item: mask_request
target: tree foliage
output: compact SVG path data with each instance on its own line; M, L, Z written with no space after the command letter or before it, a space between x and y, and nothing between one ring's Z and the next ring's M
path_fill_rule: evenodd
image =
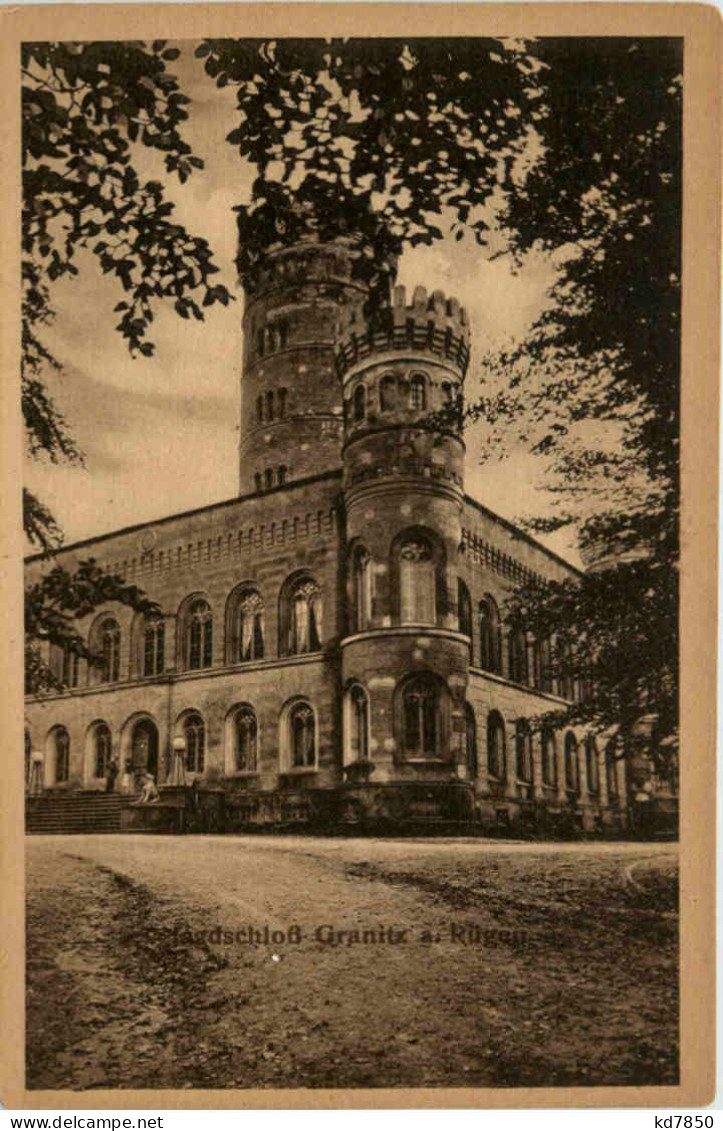
M173 219L173 207L159 181L144 181L134 165L134 146L141 145L162 153L167 174L183 183L202 163L181 135L190 100L168 68L180 51L161 40L151 43L23 43L22 48L22 371L22 408L30 457L77 462L83 459L46 387L50 369L62 377L62 368L42 338L52 316L52 286L60 278L77 275L76 254L84 248L96 256L101 271L117 278L122 296L115 309L120 316L117 327L132 354L152 355L154 347L148 336L157 300L170 300L181 317L203 319L203 307L230 301L227 289L212 282L216 268L206 239L189 233ZM78 615L78 593L81 588L86 611L94 587L97 605L111 599L143 606L142 597L90 565L73 575L55 566L50 589L44 584L29 591L26 630L37 658L30 663L41 684L45 677L37 662L38 639L74 646L78 643L69 618L57 611L63 608ZM27 490L24 494L24 521L27 538L47 554L60 544L61 533L49 509ZM40 614L43 600L48 600L46 620Z

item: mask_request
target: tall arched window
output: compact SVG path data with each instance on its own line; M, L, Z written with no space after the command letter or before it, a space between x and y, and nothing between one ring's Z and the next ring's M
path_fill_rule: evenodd
M516 775L518 780L525 783L531 783L533 778L533 763L532 732L526 719L520 719L516 721L515 733Z
M205 763L205 725L201 715L194 711L186 717L183 724L184 737L186 744L186 768L188 772L199 774L203 772Z
M161 616L146 619L143 635L143 675L147 677L161 674L165 669L165 621Z
M511 680L520 683L527 683L529 678L528 667L526 634L522 628L513 628L509 635L509 676Z
M573 701L575 690L572 663L572 649L569 640L559 637L557 643L557 660L559 668L558 683L558 692L561 698Z
M380 407L381 411L391 411L396 407L397 395L397 385L396 378L392 375L386 375L381 378L379 385Z
M288 638L286 644L286 652L291 655L302 654L318 651L321 647L322 635L322 597L319 585L313 578L305 575L297 579L288 594L287 603Z
M55 729L54 738L55 778L56 784L68 782L69 777L69 762L70 742L69 735L65 727L62 726Z
M572 732L568 732L565 738L565 745L564 749L565 759L565 787L569 794L576 795L580 793L579 753L577 740Z
M280 419L285 418L286 414L287 390L284 386L278 389L277 397L278 403L278 414Z
M436 624L436 569L431 547L427 541L419 536L404 542L399 550L400 619L402 624Z
M266 419L270 422L274 420L274 394L273 390L268 390L266 394Z
M487 725L487 758L488 774L492 777L501 781L505 779L506 773L506 754L505 731L503 720L498 711L491 711L488 716Z
M107 724L102 722L95 725L93 736L93 773L95 778L104 778L107 773L109 763L111 758L112 744L111 732Z
M367 693L360 684L353 684L348 693L349 709L349 755L351 761L362 760L369 760L369 703Z
M599 794L599 775L598 752L597 745L594 736L588 735L585 740L585 752L586 774L587 787L590 794L595 795Z
M370 626L371 620L372 591L371 585L372 581L371 558L365 547L359 545L355 550L353 556L353 630L359 632Z
M555 787L557 783L557 765L555 740L553 732L549 730L544 730L541 736L542 758L542 781L544 786L551 787Z
M501 673L501 635L499 611L496 603L492 597L488 595L479 603L480 659L480 666L483 670L495 673Z
M458 615L459 629L460 633L470 638L470 659L472 654L472 610L471 599L468 587L460 577L458 580Z
M259 593L255 590L248 590L242 593L238 601L236 633L237 643L237 651L234 661L243 662L264 658L264 603Z
M417 374L412 375L410 382L410 406L413 411L425 411L427 406L426 403L426 380L423 374Z
M401 698L402 708L402 733L404 754L408 758L440 758L444 756L445 739L443 711L442 686L439 680L423 674L407 680L403 686Z
M79 678L80 655L70 647L66 646L63 652L63 674L62 681L66 687L74 688L78 686Z
M608 795L611 800L617 800L619 796L617 769L616 744L614 738L607 743L605 750L605 761L606 779Z
M352 418L354 423L358 423L364 420L366 411L366 393L365 386L361 383L356 386L353 395L353 413Z
M291 766L295 768L306 768L316 766L316 746L315 719L313 710L309 704L304 702L300 702L293 705L288 715L289 735L289 745Z
M110 616L101 623L99 630L100 651L103 657L103 664L100 677L101 682L114 682L119 679L120 663L121 631L117 621Z
M286 481L287 477L287 467L284 465L280 465L277 470L277 481L278 485L284 485Z
M270 490L274 484L274 478L273 469L268 468L265 472L265 487Z
M477 778L479 770L478 761L477 726L474 710L470 703L465 703L465 742L466 762L467 772L469 780L473 781Z
M258 767L258 754L257 750L258 734L258 726L255 713L251 707L245 706L237 710L234 721L235 768L237 772L256 772Z
M551 693L553 689L552 683L550 642L549 638L536 638L533 644L533 683L535 687L547 693Z
M186 647L187 667L191 670L200 670L211 666L213 651L213 614L208 602L201 598L193 602L188 613L186 633Z

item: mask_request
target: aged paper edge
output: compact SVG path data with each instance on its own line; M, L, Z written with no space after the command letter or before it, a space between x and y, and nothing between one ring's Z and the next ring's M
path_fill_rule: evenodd
M3 315L0 330L0 357L6 377L0 387L2 538L0 561L0 621L6 646L0 654L0 685L3 689L6 750L0 805L3 927L0 985L1 1056L0 1101L9 1109L256 1108L417 1108L659 1107L703 1106L713 1100L715 1079L715 799L717 558L721 131L721 19L716 7L694 4L524 3L517 4L229 4L29 5L0 7L2 78L0 86L0 145L3 206L0 218ZM170 1090L26 1091L24 1081L24 882L23 782L20 757L23 722L22 635L22 533L20 509L22 438L19 390L19 45L22 40L195 38L204 37L353 35L684 36L684 154L682 460L683 477L681 663L682 674L681 873L681 1081L678 1086L577 1088L306 1090Z

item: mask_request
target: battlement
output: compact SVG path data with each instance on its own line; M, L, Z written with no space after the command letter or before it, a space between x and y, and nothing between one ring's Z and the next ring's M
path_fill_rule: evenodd
M430 293L422 286L415 288L411 302L407 304L407 295L405 286L396 286L393 291L392 304L381 311L373 325L367 324L361 307L353 307L344 312L338 335L336 360L338 375L342 378L350 367L374 354L395 350L412 349L416 352L429 353L447 360L464 376L469 363L470 351L469 345L470 331L466 311L455 298L447 298L441 290Z

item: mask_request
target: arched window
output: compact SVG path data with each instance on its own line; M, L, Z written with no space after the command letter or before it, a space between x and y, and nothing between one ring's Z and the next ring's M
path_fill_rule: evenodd
M284 387L279 388L277 393L278 407L278 413L280 420L286 417L287 389Z
M207 601L201 598L196 600L192 603L188 613L186 632L186 667L191 670L200 670L211 666L213 650L213 614Z
M258 753L257 749L258 735L258 726L255 713L251 707L245 705L237 711L234 717L234 724L235 768L237 772L256 772L258 767Z
M260 394L257 398L256 404L257 414L257 422L263 423L264 417L264 402L263 395Z
M468 778L473 781L478 777L478 758L477 727L475 714L471 704L465 703L465 741L466 763Z
M606 779L608 795L611 800L616 800L619 796L617 769L616 744L614 738L607 743L605 750L605 763Z
M427 406L426 403L426 380L423 374L414 374L411 378L409 387L410 389L410 406L413 411L425 411Z
M236 632L237 648L236 654L233 658L233 662L244 662L264 658L264 604L260 594L256 590L250 589L244 591L238 599Z
M320 587L312 577L304 575L295 582L288 595L288 635L286 653L292 655L303 654L317 651L321 648L322 634L322 599Z
M362 760L369 760L369 705L367 693L360 684L353 684L348 693L349 709L349 756L351 761Z
M533 782L533 763L532 734L527 720L520 719L516 721L515 734L516 774L518 780L525 783Z
M66 646L63 651L63 672L62 681L66 687L74 688L78 686L79 678L80 655L69 646Z
M542 755L542 781L544 786L551 787L555 787L557 783L557 770L556 749L555 740L553 732L549 730L542 731L541 739Z
M289 745L291 766L295 768L306 768L316 766L316 748L315 719L313 710L309 704L304 702L298 702L292 707L288 715L289 735Z
M353 422L358 423L364 420L366 411L366 393L365 386L361 383L356 386L353 395Z
M431 548L428 542L419 536L402 543L399 552L400 617L401 624L436 624L436 569Z
M95 725L93 735L93 773L95 778L105 778L108 770L108 766L111 758L112 744L111 732L107 724L102 722Z
M572 732L568 732L565 738L565 745L564 749L565 757L565 785L568 793L576 795L580 793L579 753L577 740Z
M509 634L509 678L518 683L527 683L529 678L528 667L526 634L522 628L513 628Z
M381 412L393 410L396 406L397 398L397 387L396 378L392 375L386 375L381 378L379 385L380 408Z
M121 631L117 621L110 617L102 622L98 631L101 652L103 657L103 665L100 672L100 682L114 682L118 680L120 669L120 657Z
M262 481L262 477L260 473L256 472L254 476L255 488L259 492L261 490L263 485Z
M205 760L205 725L201 716L194 711L186 717L183 724L184 737L186 744L186 768L188 772L201 774L204 770Z
M404 754L408 758L442 758L445 752L445 730L443 712L443 688L441 682L433 677L424 674L410 678L403 684L401 697L402 713L402 734Z
M553 689L552 684L551 669L550 638L534 639L533 646L533 685L544 692L551 693Z
M287 469L285 465L279 465L277 472L277 481L278 485L282 485L286 482L287 476Z
M274 393L272 389L266 392L266 417L269 422L274 421Z
M288 342L288 323L284 320L280 320L278 324L279 344L279 349L285 349Z
M266 469L265 474L265 486L268 490L273 487L274 478L272 469Z
M162 617L156 616L146 620L143 635L143 675L147 677L161 674L165 669L165 622Z
M493 711L488 715L487 726L487 760L488 772L491 777L501 781L505 779L506 773L506 748L504 723L498 711Z
M596 742L594 736L590 735L585 738L585 753L586 775L587 787L590 794L597 795L600 787L599 776L598 751Z
M465 582L460 577L458 580L458 613L459 629L460 633L470 638L470 658L472 653L472 608L469 590Z
M480 666L483 670L495 673L501 673L501 636L499 610L495 601L491 596L487 596L479 603L480 659Z
M56 729L54 735L55 779L56 784L67 782L69 778L69 763L70 741L66 728L61 726Z
M557 642L557 661L559 666L558 687L558 693L562 699L574 700L574 681L572 669L572 651L570 641L561 636Z
M371 558L365 547L359 545L355 550L353 556L353 630L358 632L368 628L371 622L372 584Z

